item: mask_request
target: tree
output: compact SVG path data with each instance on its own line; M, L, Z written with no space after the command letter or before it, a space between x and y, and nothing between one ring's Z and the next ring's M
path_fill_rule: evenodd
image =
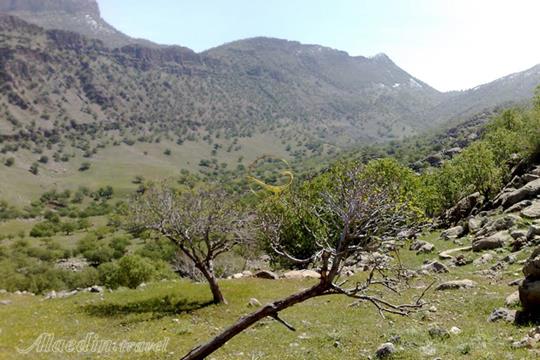
M180 192L165 186L153 186L143 194L139 195L131 205L130 227L132 231L139 232L143 230L153 231L168 239L186 255L208 282L213 296L214 303L227 303L219 287L214 270L214 262L217 257L243 241L247 237L248 223L238 202L219 189L208 189L188 190Z
M292 262L300 264L310 262L317 263L320 280L314 286L285 298L266 305L241 319L204 345L195 348L182 359L186 360L203 359L211 354L232 338L260 320L268 316L277 320L291 330L295 329L278 317L281 311L294 305L315 297L334 295L342 295L373 304L382 316L386 312L401 315L405 315L422 306L421 300L423 293L415 303L410 304L396 305L369 291L372 286L382 286L397 292L399 278L391 278L384 271L379 262L375 261L371 271L365 281L346 287L347 281L339 280L345 266L359 262L362 255L374 248L380 238L397 235L400 231L411 228L420 223L421 217L411 202L403 201L392 185L380 185L377 179L361 171L361 167L355 165L352 169L335 171L329 179L327 190L321 193L321 201L310 208L310 213L315 214L320 223L316 231L312 231L312 240L316 247L309 257L297 258L284 251L283 224L285 223L282 213L262 212L259 217L259 223L262 235L271 243L274 251ZM307 202L291 197L282 196L276 201L287 201L283 206L294 207Z
M28 171L34 175L38 175L39 171L39 164L37 162L33 162Z

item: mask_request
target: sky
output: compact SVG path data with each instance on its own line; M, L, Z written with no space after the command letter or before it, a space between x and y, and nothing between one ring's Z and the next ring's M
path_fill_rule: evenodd
M399 66L421 80L442 91L468 89L512 73L525 70L540 63L540 47L538 43L540 32L540 0L283 0L98 0L103 18L121 31L133 37L145 38L161 44L174 44L188 47L198 52L232 41L257 36L266 36L322 45L348 52L352 56L370 56L384 52Z

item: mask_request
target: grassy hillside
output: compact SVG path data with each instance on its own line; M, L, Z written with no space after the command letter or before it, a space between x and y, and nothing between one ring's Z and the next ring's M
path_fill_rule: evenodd
M489 268L492 264L486 264L479 267L471 265L452 269L448 274L423 276L412 280L409 289L399 298L402 302L419 295L429 282L468 278L479 283L474 289L445 292L431 290L425 298L428 302L425 309L407 318L391 315L384 321L368 303L349 308L350 300L342 297L332 297L315 299L286 310L281 316L298 328L294 334L271 319L267 319L230 342L212 358L221 359L363 359L373 355L376 348L394 336L399 336L397 359L494 359L513 358L532 359L537 356L536 350L512 349L511 342L522 338L529 330L504 323L488 323L487 318L493 309L503 306L505 297L515 290L506 284L520 275L520 265L513 264L494 279L473 272ZM310 285L311 281L246 279L242 280L223 280L221 284L230 302L228 306L207 305L211 297L206 285L179 281L154 283L137 290L120 290L103 294L79 294L67 299L45 300L40 297L0 294L0 300L11 300L12 304L0 307L2 322L0 356L4 359L19 359L15 347L28 347L42 332L53 333L57 338L82 339L89 332L95 332L100 339L140 341L159 341L165 338L170 338L166 353L152 354L130 353L130 358L143 359L177 359L195 345L206 340L242 315L254 310L247 305L252 297L263 303L285 296ZM405 267L416 268L433 255L417 255L405 249L400 256ZM436 325L448 330L456 325L462 332L444 339L430 337L428 330ZM451 242L438 240L438 234L430 234L426 239L433 242L439 251L455 246ZM32 354L33 359L50 358L50 354ZM113 354L102 354L102 358L118 358ZM75 355L64 354L62 358L77 358Z

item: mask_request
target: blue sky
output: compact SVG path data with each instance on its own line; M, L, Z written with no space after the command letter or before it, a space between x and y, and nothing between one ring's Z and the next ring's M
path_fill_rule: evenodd
M130 36L145 38L160 43L182 45L200 51L231 41L256 36L268 36L327 46L346 51L350 54L369 56L381 52L388 54L397 64L415 76L440 90L466 89L530 67L540 62L540 46L536 45L539 37L540 0L534 0L291 0L155 0L151 1L127 0L98 0L104 19Z

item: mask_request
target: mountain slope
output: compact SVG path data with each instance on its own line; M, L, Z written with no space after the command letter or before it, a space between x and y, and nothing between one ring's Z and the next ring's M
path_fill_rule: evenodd
M89 37L98 39L104 42L107 46L114 47L118 47L134 43L143 44L146 46L158 46L149 41L138 39L134 39L120 32L101 18L99 7L95 0L0 0L0 12L10 14L47 29L58 29L77 32Z

